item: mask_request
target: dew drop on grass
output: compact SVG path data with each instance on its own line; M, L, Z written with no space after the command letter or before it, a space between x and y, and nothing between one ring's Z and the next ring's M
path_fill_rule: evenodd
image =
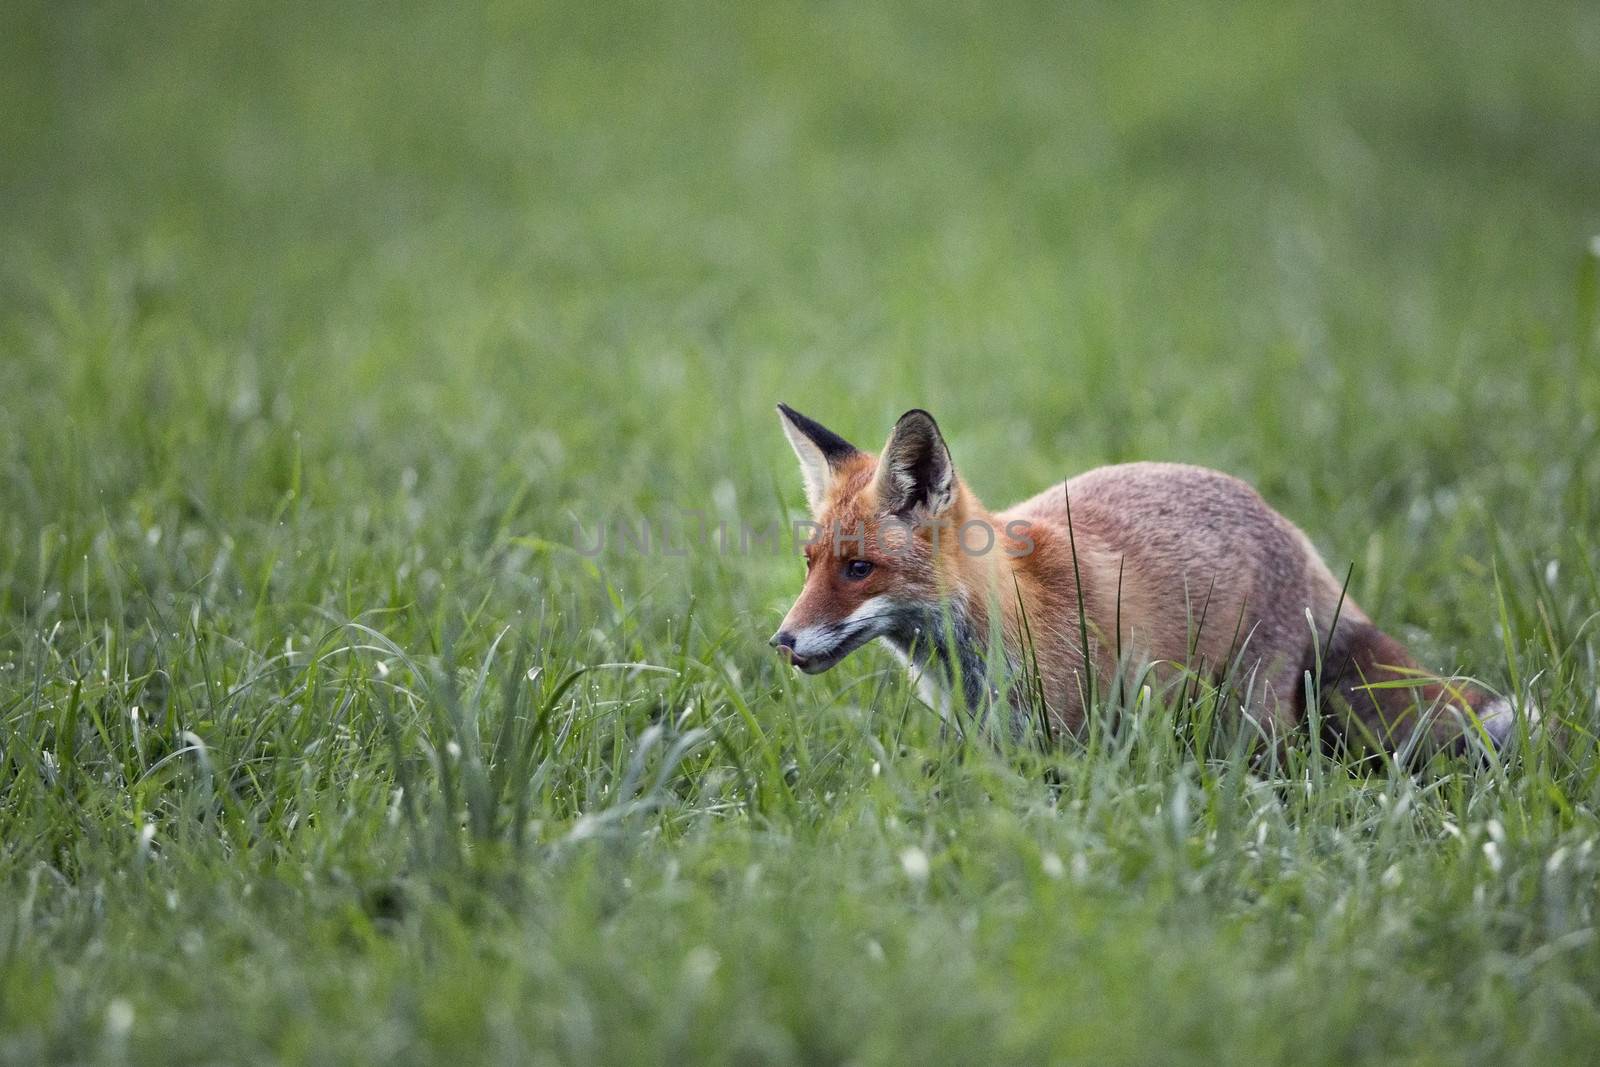
M123 1038L131 1031L135 1018L134 1009L128 1001L119 997L111 1000L108 1004L106 1010L105 1025L107 1034L114 1038Z
M911 882L920 885L926 882L930 873L930 864L927 854L921 849L913 846L903 849L900 853L899 858L903 871Z
M701 945L690 950L684 960L683 973L686 984L696 991L703 989L715 975L721 959L715 950L707 946Z

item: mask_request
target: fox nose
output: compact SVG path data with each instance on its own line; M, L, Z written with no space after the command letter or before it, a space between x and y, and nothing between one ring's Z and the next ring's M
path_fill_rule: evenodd
M772 636L769 642L784 657L786 661L797 666L802 666L805 662L803 658L797 655L795 651L795 640L794 635L786 631L780 630Z

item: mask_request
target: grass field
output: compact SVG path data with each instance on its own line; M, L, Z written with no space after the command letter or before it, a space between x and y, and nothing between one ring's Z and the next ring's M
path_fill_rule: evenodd
M404 1063L1581 1063L1600 1047L1600 622L1600 386L1594 234L1600 233L1600 10L1586 4L867 4L71 4L22 1L0 11L0 1061ZM803 508L800 480L772 408L783 399L870 447L906 407L934 410L972 487L996 505L1103 462L1162 457L1244 475L1308 531L1366 609L1438 670L1471 673L1565 725L1497 763L1349 767L1306 745L1273 771L1199 737L1207 706L1147 709L1050 753L969 746L942 734L887 652L869 648L821 679L790 675L764 644L803 575L797 559L771 553L580 551L575 527L701 510L713 521L767 523Z

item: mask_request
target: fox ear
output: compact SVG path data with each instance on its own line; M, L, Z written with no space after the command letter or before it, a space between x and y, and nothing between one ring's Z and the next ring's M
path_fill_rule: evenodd
M879 461L876 482L881 505L887 513L903 518L920 509L926 517L939 517L954 503L956 482L955 470L947 446L932 416L924 410L914 409L901 416L892 432Z
M859 454L859 450L839 436L785 404L779 402L777 406L784 431L800 461L808 504L815 514L820 510L835 472L843 462Z

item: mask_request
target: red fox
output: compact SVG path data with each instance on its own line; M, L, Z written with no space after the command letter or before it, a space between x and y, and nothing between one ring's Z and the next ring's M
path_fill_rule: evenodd
M1051 730L1080 731L1092 687L1136 668L1159 685L1200 676L1217 683L1228 669L1245 714L1276 744L1306 718L1307 677L1320 683L1318 700L1326 721L1356 746L1369 739L1394 752L1465 746L1470 735L1504 745L1515 721L1511 703L1478 687L1425 676L1402 645L1376 627L1350 598L1304 534L1237 478L1195 466L1145 461L1091 470L1002 512L989 512L958 476L939 428L927 411L909 410L899 419L877 458L784 404L778 405L782 426L799 459L815 534L804 547L808 570L803 590L769 643L806 674L826 671L868 641L882 637L918 674L930 699L945 707L955 694L988 724L1022 731L1041 700Z

